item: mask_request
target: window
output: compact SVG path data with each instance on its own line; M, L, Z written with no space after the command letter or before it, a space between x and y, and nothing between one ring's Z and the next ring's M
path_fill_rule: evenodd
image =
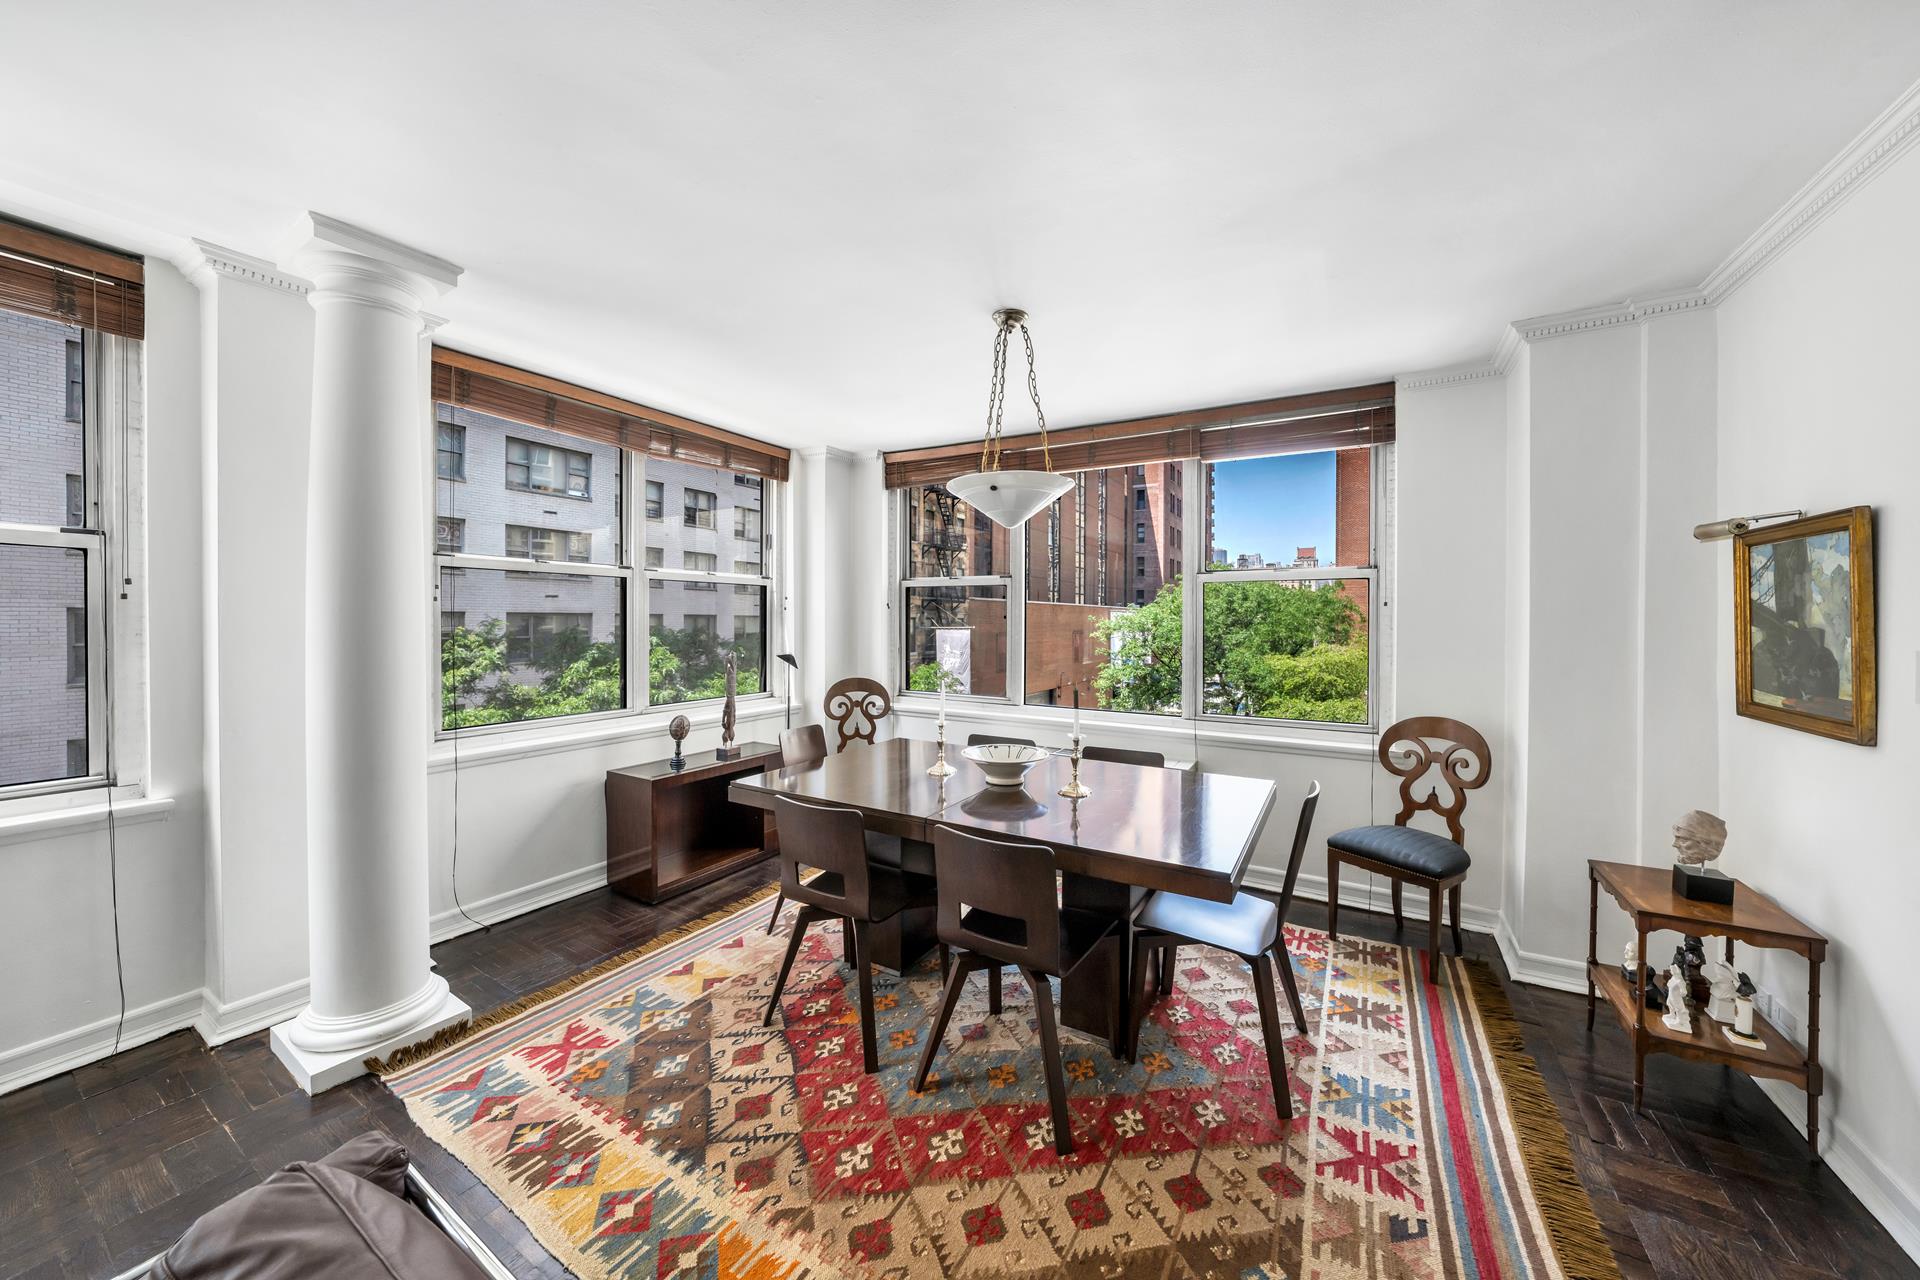
M592 614L560 613L508 613L506 627L508 665L517 667L561 665L579 651L584 651L590 643L594 619Z
M436 552L440 554L456 554L465 549L465 520L457 517L443 517L436 517Z
M70 474L65 477L66 509L65 528L84 528L86 523L84 478L76 474Z
M682 567L687 570L711 574L716 569L717 559L715 554L687 551L682 553ZM687 582L687 589L696 590L711 591L715 589L715 584L711 582L697 582Z
M435 486L436 518L462 522L462 546L439 557L442 682L441 733L489 730L560 717L621 714L723 696L727 658L733 657L742 695L761 693L771 582L757 548L727 542L740 560L715 548L716 495L725 493L733 509L747 508L757 529L779 485L733 483L735 472L614 445L483 412L468 404L437 408L464 428L464 455L474 467L470 480L504 473L506 483ZM689 490L706 496L704 527L655 519ZM516 402L501 398L502 413L518 413ZM621 496L638 490L645 501L630 504Z
M68 339L65 343L65 421L79 423L84 421L85 396L84 355L82 342L76 339Z
M1145 511L1147 508L1147 495L1146 491L1143 487L1136 489L1135 493L1134 506L1136 511Z
M763 482L761 478L740 473L735 473L734 482L736 486L760 490Z
M735 521L734 534L737 539L759 542L761 535L760 511L744 507L734 507Z
M458 423L442 419L437 424L436 476L441 481L465 482L465 478L466 428Z
M714 525L714 515L717 496L711 492L689 488L683 491L684 527L712 529Z
M591 495L591 458L587 453L509 438L506 451L506 484L509 489L566 496L571 498L588 499Z
M1393 447L1387 444L1219 461L1175 460L1076 473L1073 488L1015 532L995 531L1010 547L974 570L973 520L935 485L901 489L901 688L937 690L944 670L953 691L1044 705L1069 705L1077 692L1084 709L1347 726L1373 723L1374 472ZM1206 563L1215 541L1243 549L1231 565ZM1195 539L1186 539L1183 493L1195 498ZM1126 516L1144 508L1156 513L1152 522ZM1134 552L1126 552L1126 523L1133 523Z
M87 621L85 608L69 607L66 611L66 636L67 668L66 677L68 685L84 685L88 676L87 645Z
M583 532L571 532L539 527L508 525L506 529L505 554L510 557L540 560L585 563L591 559L591 535Z
M88 771L88 755L86 738L77 738L66 740L66 774L70 777L78 777L86 775Z

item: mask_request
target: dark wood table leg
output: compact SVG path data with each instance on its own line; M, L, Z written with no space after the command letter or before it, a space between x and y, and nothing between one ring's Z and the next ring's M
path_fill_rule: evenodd
M1123 953L1129 942L1128 920L1147 890L1100 879L1068 873L1062 875L1063 906L1071 910L1085 911L1115 920L1122 926L1107 936L1060 984L1060 1022L1066 1026L1106 1042L1117 1053L1124 1042L1124 1029L1116 1013L1122 1005L1128 958Z
M1648 1033L1644 1025L1645 1005L1645 990L1649 972L1646 955L1647 931L1642 924L1637 931L1637 952L1638 962L1633 1033L1634 1065L1634 1111L1639 1114L1643 1106L1645 1073Z
M1818 1105L1823 1089L1823 1077L1819 1062L1819 1011L1821 954L1817 951L1809 956L1810 967L1807 1031L1807 1137L1810 1160L1816 1162L1820 1159L1818 1143L1819 1123Z
M1597 921L1599 890L1599 880L1590 867L1589 950L1588 957L1589 966L1597 963ZM1596 1004L1596 988L1592 970L1590 966L1587 977L1587 1029L1591 1032L1595 1027Z

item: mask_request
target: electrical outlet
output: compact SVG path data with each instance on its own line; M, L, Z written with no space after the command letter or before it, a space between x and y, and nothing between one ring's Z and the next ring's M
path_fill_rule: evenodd
M1793 1012L1783 1001L1777 999L1772 1002L1774 1012L1771 1020L1773 1024L1787 1039L1796 1044L1800 1043L1797 1019Z

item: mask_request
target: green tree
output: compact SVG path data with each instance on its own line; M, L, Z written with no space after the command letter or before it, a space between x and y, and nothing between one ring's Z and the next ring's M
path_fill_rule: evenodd
M908 686L911 690L925 692L938 692L941 686L943 669L938 662L927 662L914 667L910 673ZM959 691L960 683L958 676L951 672L945 672L945 681L947 692Z

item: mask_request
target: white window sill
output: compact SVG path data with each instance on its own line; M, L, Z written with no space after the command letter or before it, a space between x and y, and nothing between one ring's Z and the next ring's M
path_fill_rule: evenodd
M15 807L19 802L0 803L0 846L81 834L106 828L110 817L116 827L167 819L175 806L174 798L133 796L108 803L103 790L97 789L68 793L59 798L67 803L24 810Z
M1217 721L1196 722L1176 717L1105 711L1082 713L1082 734L1092 740L1106 733L1122 738L1160 740L1171 754L1180 747L1213 745L1342 759L1366 759L1375 756L1374 731L1362 729L1317 731L1296 726L1230 725ZM1072 709L950 697L946 706L949 722L1022 728L1037 735L1051 731L1060 740L1052 745L1066 745L1072 722ZM933 721L938 717L938 697L916 693L903 695L892 704L895 713L910 719Z
M428 760L429 775L451 771L457 762L463 767L481 763L493 763L659 738L664 755L672 752L666 728L675 714L686 714L694 732L719 728L724 702L710 699L683 711L675 707L657 707L560 729L534 722L474 738L444 737L436 740ZM787 705L784 700L765 693L736 700L736 741L750 741L747 726L769 720L783 721Z

